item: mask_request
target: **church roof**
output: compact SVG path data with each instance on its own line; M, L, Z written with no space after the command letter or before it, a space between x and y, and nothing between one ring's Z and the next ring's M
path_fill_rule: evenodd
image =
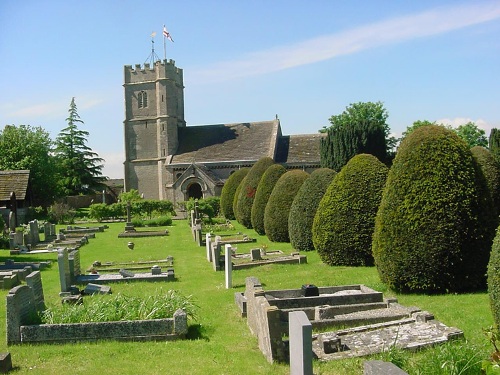
M276 162L281 163L286 163L290 164L295 163L319 163L320 147L321 138L325 136L320 133L314 134L281 136L279 141L277 154L276 155Z
M11 192L15 192L16 196L16 200L23 200L26 198L26 194L28 185L30 170L14 170L12 171L0 171L0 201L6 201L10 200L10 196Z
M281 132L278 119L272 121L254 122L182 127L178 128L178 135L179 143L177 151L170 161L170 164L201 162L199 163L245 160L255 161L265 156L274 157L277 140Z

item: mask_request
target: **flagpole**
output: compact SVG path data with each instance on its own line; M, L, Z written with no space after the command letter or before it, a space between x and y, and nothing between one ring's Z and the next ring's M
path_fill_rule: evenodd
M166 36L164 32L163 34L164 54L164 61L166 61ZM165 26L164 24L164 31L166 27Z

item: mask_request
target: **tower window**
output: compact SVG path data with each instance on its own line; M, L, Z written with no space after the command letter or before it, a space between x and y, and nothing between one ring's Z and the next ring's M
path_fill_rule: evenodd
M145 108L148 106L148 102L147 93L148 92L142 91L138 93L138 107L141 108Z

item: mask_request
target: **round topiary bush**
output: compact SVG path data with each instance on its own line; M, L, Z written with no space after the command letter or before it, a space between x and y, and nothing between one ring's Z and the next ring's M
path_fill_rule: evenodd
M327 168L320 168L311 173L310 177L303 183L294 199L289 213L288 226L290 241L293 248L299 250L314 250L312 235L312 228L313 222L318 206L328 187L332 181L336 173L334 170Z
M220 208L225 218L229 220L234 220L235 218L233 207L233 203L235 194L238 186L246 175L249 172L250 168L242 168L232 173L226 181L222 189L221 193Z
M327 189L320 203L314 220L312 232L314 245L323 262L332 266L370 266L374 264L371 249L375 218L381 198L388 172L388 168L374 156L369 154L359 154L351 158L335 177Z
M465 142L452 131L440 126L426 126L417 129L407 136L400 145L389 174L377 215L372 249L375 261L381 280L396 290L405 291L439 292L472 290L484 287L488 260L495 229L491 197L487 194L479 194L485 189L484 180L478 177L472 154Z
M265 171L274 163L273 159L267 157L263 157L254 164L241 184L241 188L238 197L237 196L236 208L234 212L236 220L247 228L252 228L251 217L251 211L256 191L261 178Z
M265 234L264 219L265 208L272 191L279 178L287 171L284 166L278 164L274 164L265 171L258 185L251 211L251 221L253 229L259 234Z
M301 170L293 170L287 172L280 177L275 186L270 196L265 209L264 218L264 222L265 232L270 241L277 242L289 242L288 225L288 218L291 205L300 187L309 176L309 174Z
M486 181L491 197L492 197L495 210L495 214L496 218L500 212L500 165L491 152L487 149L483 147L479 146L471 147L471 152L475 160L479 166Z
M487 276L488 288L490 303L495 325L500 328L500 228L499 228L494 239L489 261L488 268Z

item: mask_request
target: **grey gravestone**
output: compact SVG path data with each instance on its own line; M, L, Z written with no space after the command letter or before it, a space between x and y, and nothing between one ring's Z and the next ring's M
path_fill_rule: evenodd
M122 275L122 277L126 278L130 278L135 276L136 275L132 272L124 269L120 269L119 272L120 275Z
M206 235L206 253L207 259L210 263L212 261L211 244L211 235L212 234L208 233Z
M312 355L312 326L304 311L294 311L289 313L289 340L290 362L290 375L313 375Z
M9 372L12 368L12 363L10 351L5 353L0 353L0 373L5 373Z
M251 260L253 261L262 260L261 253L261 249L259 248L255 248L257 249L251 249Z
M226 289L228 289L232 288L232 257L231 259L232 252L232 247L230 244L226 244L225 247L225 285Z
M159 265L154 265L153 267L152 265L151 271L152 275L161 275L162 272L161 267L157 266Z
M88 283L83 291L85 295L102 294L111 294L111 289L109 286L90 283L89 284Z
M66 248L58 250L58 265L60 281L61 288L61 292L68 292L71 285L70 272L69 265L68 252Z
M408 373L402 370L391 362L386 362L379 360L373 360L369 361L364 361L364 375L408 375Z

